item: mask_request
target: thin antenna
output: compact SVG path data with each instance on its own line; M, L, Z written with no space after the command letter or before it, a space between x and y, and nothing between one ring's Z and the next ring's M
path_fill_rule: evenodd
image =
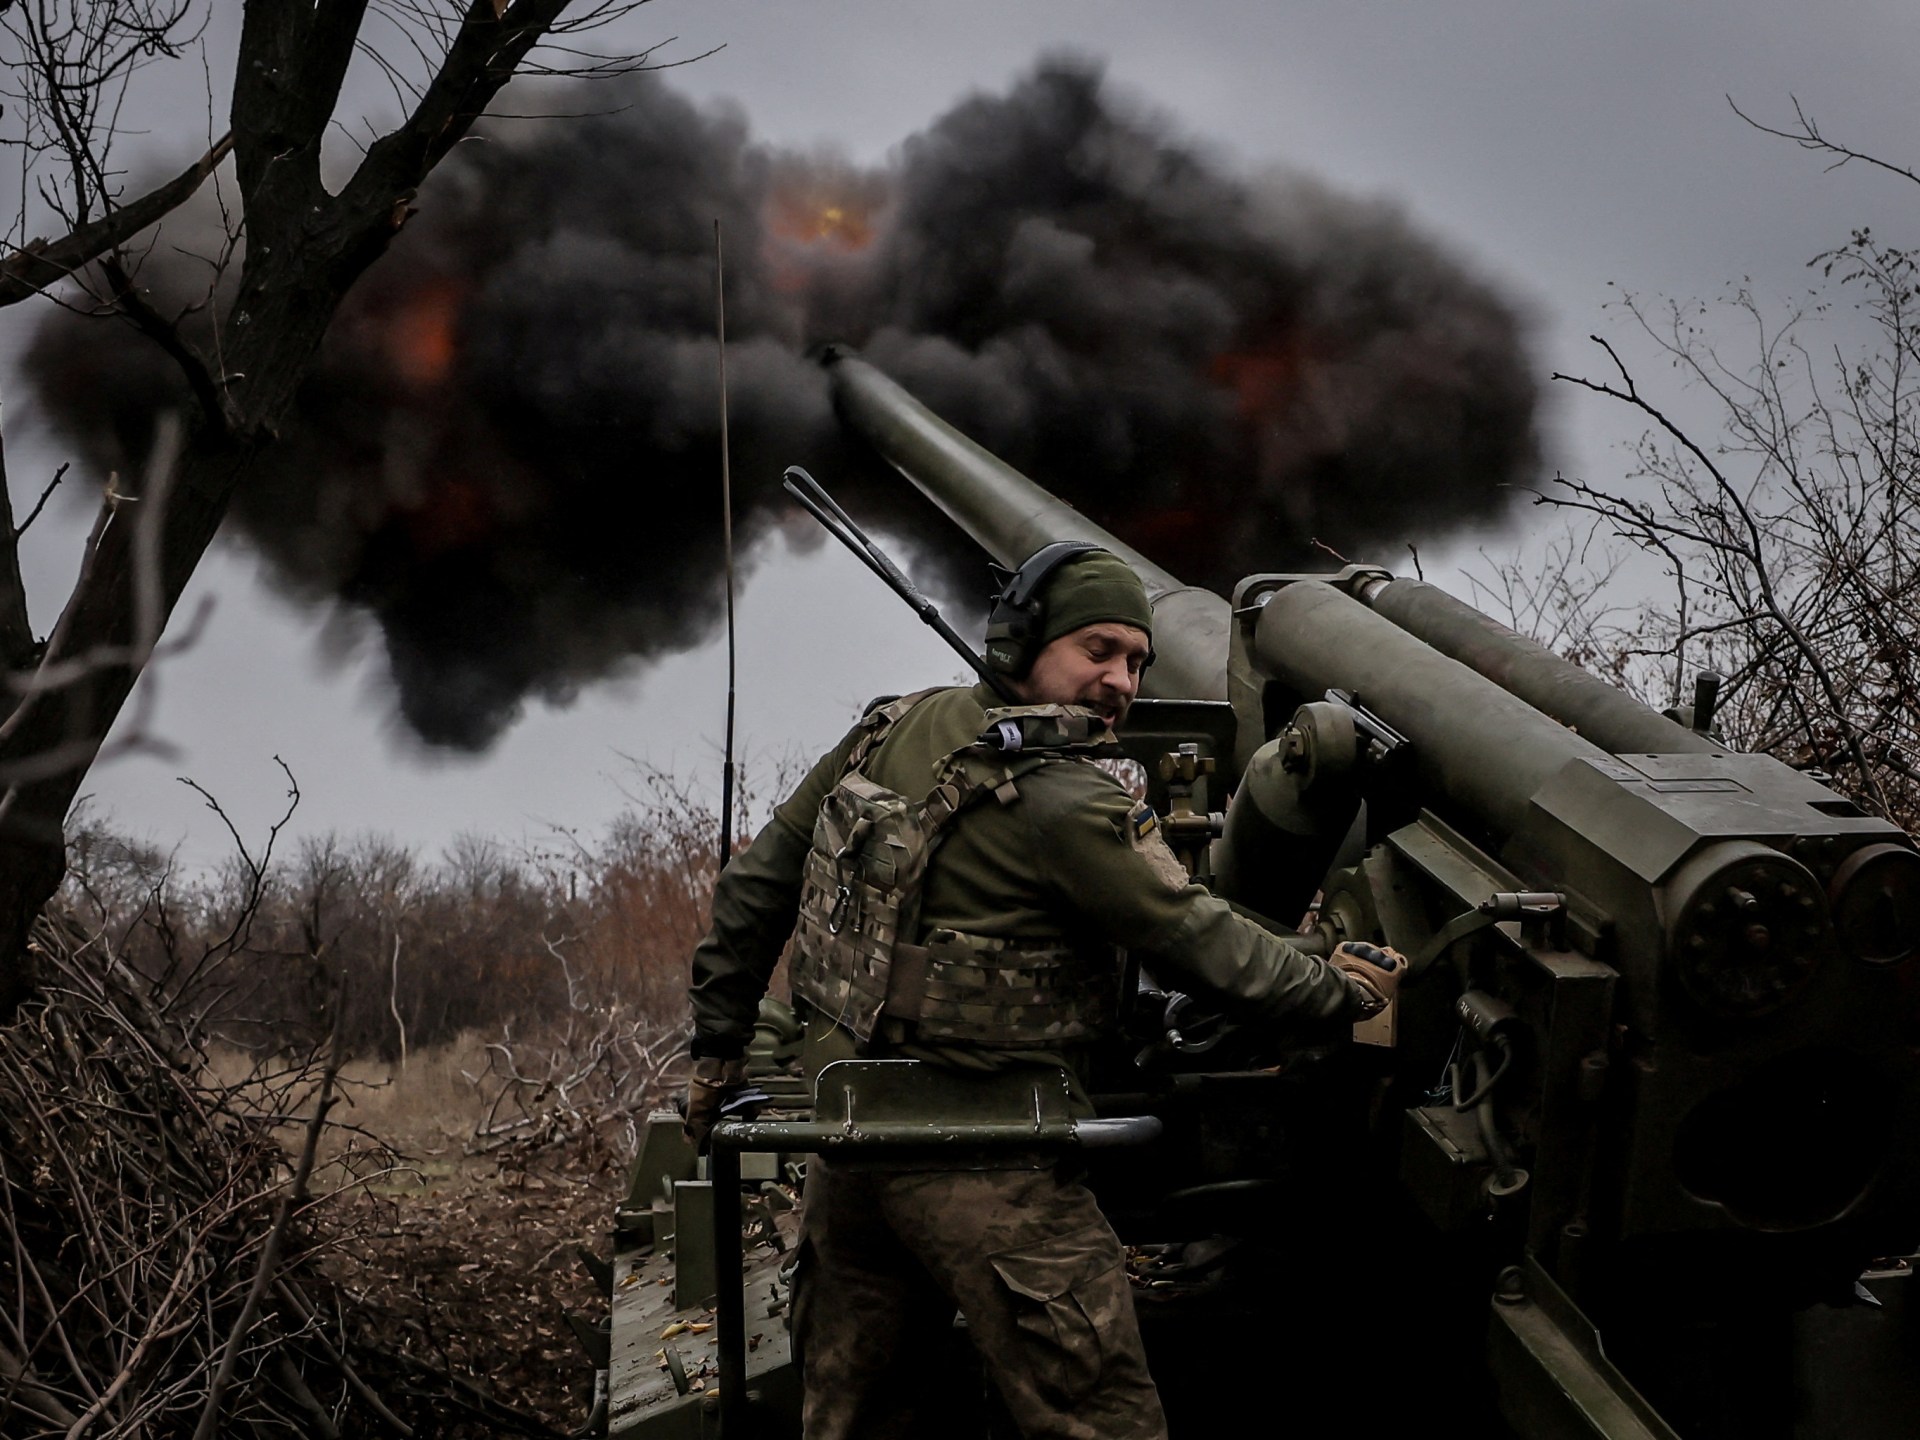
M727 692L724 739L721 814L718 855L720 868L724 868L732 856L735 765L736 653L733 523L731 492L725 337L724 276L721 220L714 218L717 339L718 337L723 538L726 604L727 665Z

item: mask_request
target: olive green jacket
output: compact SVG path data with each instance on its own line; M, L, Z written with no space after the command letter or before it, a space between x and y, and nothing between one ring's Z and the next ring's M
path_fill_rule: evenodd
M1243 1019L1329 1020L1359 1016L1367 1006L1364 992L1341 973L1242 916L1201 886L1169 873L1164 848L1156 855L1140 844L1131 820L1137 804L1115 778L1088 762L1046 764L1019 779L1015 804L978 800L950 823L929 867L921 904L921 935L938 927L1035 946L1065 942L1095 953L1120 945L1151 957L1157 979L1225 1002ZM816 814L843 773L858 732L821 758L753 842L728 865L714 888L711 929L693 958L694 1054L738 1055L752 1035L757 1006L793 928ZM864 766L869 779L914 800L927 796L943 758L978 739L986 708L1002 704L987 686L936 692L901 718ZM918 1046L902 1021L882 1021L887 1053L979 1070L1035 1062L1074 1065L1071 1057L943 1044Z

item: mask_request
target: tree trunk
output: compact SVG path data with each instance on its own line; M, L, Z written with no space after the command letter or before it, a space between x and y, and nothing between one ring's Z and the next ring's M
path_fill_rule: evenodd
M24 942L32 919L57 890L64 873L63 819L146 662L144 651L170 616L259 449L272 443L343 297L405 222L419 184L478 117L568 6L568 0L470 0L443 60L406 122L373 144L348 184L334 195L320 183L320 149L366 9L366 0L318 6L248 0L237 59L231 130L248 243L237 293L221 325L225 348L216 371L136 294L122 294L120 306L182 365L201 407L167 488L154 574L138 574L139 498L108 498L78 583L48 641L46 663L78 663L78 680L25 697L0 725L0 773L14 783L0 816L0 1017L31 989ZM25 607L12 571L0 563L0 645L17 644ZM143 637L137 605L143 583L151 602Z

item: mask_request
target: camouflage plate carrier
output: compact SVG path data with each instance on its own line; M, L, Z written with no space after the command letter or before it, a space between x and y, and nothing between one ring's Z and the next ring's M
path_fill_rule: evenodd
M946 756L925 801L913 802L865 777L860 769L900 719L934 690L908 695L870 712L841 779L822 804L805 870L792 972L794 993L850 1030L865 1050L882 1016L913 1023L918 1038L1005 1048L1047 1047L1090 1039L1111 1027L1118 1012L1118 968L1067 944L1032 946L937 927L916 944L926 867L954 817L989 795L1004 806L1019 803L1018 779L1047 764L1088 761L1121 753L1107 720L1082 707L1052 705L988 710L981 739Z

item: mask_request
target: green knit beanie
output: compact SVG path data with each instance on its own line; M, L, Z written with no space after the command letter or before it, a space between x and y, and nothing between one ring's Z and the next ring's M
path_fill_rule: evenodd
M1133 570L1117 556L1103 550L1086 553L1065 563L1049 577L1041 595L1045 620L1040 642L1041 646L1087 625L1112 621L1136 627L1152 636L1153 614L1144 586Z

